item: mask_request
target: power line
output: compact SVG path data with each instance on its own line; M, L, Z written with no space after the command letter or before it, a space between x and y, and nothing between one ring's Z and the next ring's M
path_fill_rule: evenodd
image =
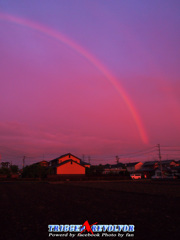
M180 146L161 146L161 148L180 148Z
M155 146L153 146L153 147L138 151L124 154L117 154L116 156L119 155L117 156L124 157L129 157L134 155L136 156L150 153L156 151ZM108 158L114 158L115 156L115 155L111 155L105 156L107 155L100 156L94 155L93 158L97 158L95 159L102 158L103 156L104 160L106 158L110 159ZM149 151L150 150L152 151Z
M143 149L138 151L125 154L121 154L124 155L128 155L135 154L140 152L144 152L149 150L155 148L155 146L145 149Z

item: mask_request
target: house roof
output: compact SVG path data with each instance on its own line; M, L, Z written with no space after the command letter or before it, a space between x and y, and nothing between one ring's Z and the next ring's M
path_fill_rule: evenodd
M121 163L117 163L119 164L114 164L112 165L108 164L104 165L105 170L106 169L110 169L121 168L125 166L125 164Z
M58 164L52 166L53 168L61 166L68 163L68 162L72 162L76 163L76 164L81 166L84 167L84 166L71 159L67 159L69 160L66 160Z
M175 162L174 160L164 160L160 162L163 164L168 164L172 162L176 163Z
M68 153L63 155L62 155L59 157L50 161L50 162L54 162L64 157L69 155L69 157L73 156L73 157L78 159L79 161L80 159L80 165L83 165L81 166L86 165L90 165L90 164L83 161L81 159L70 153ZM67 159L69 160L73 160L71 158ZM65 161L64 162L68 161L67 160Z
M143 166L152 166L157 163L159 162L157 161L150 161L148 162L144 162Z
M126 166L128 167L132 167L138 164L139 163L141 162L133 162L131 163L127 163Z
M160 161L151 161L147 162L144 162L143 167L147 167L145 166L149 167L147 166L152 166L156 164L160 164L160 162ZM169 164L176 161L172 160L164 160L162 161L161 162L161 164Z
M44 160L37 162L32 164L32 165L44 163L48 163L49 165L49 162L45 160Z
M81 159L74 155L70 153L68 153L61 155L61 156L50 161L50 162L55 161L64 157L68 155L71 156L72 156L80 160L81 162L82 160Z

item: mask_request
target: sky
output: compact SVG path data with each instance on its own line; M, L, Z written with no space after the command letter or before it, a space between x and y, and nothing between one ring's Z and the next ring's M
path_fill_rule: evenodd
M1 161L12 161L17 165L25 155L28 163L44 159L49 160L69 152L79 157L86 156L85 160L91 158L94 162L112 160L118 155L125 161L129 161L128 154L140 151L154 151L153 154L143 156L149 160L158 155L158 151L154 150L157 144L166 147L180 149L180 85L180 44L180 2L175 0L138 1L110 0L65 0L34 0L30 1L16 0L0 0L0 122L0 147Z

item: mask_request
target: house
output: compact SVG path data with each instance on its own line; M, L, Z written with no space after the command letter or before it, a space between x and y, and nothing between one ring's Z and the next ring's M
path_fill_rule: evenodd
M105 174L119 174L121 172L125 172L126 170L125 165L123 163L120 163L112 165L108 164L104 166L104 169L102 173Z
M156 168L154 171L154 175L150 178L155 179L159 179L163 178L168 179L174 179L176 178L174 174L172 173L171 169L164 167L163 166L161 171L161 168Z
M176 166L180 166L180 160L179 160L177 161L176 162Z
M156 170L159 166L158 161L147 161L149 162L144 162L140 169L137 171L142 174L142 177L143 175L145 179L146 178L150 179L155 173L155 168Z
M138 170L142 167L143 163L141 162L134 162L132 163L127 163L126 166L128 172L134 172Z
M36 163L34 164L39 165L43 167L48 167L49 166L49 162L44 160Z
M150 177L155 176L157 179L159 175L160 176L161 172L160 174L159 172L162 166L163 175L164 174L170 174L172 168L178 164L173 160L165 160L161 161L152 161L144 162L144 163L141 168L141 169L138 170L139 173L143 174L145 178L152 178Z
M165 160L161 161L162 166L167 168L171 168L177 166L177 163L173 160Z
M171 168L171 170L172 174L178 178L180 178L180 166L175 166Z
M147 161L149 162L144 162L142 166L142 169L145 170L152 170L156 169L159 165L158 161Z
M85 173L85 169L91 165L83 161L79 158L75 156L70 153L67 153L55 159L51 160L49 165L53 168L54 172L54 174L63 175L78 175L84 175Z

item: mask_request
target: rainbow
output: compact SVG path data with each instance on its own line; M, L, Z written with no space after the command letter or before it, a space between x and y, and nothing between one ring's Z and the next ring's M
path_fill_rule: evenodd
M141 119L137 111L130 98L123 88L119 83L117 80L101 62L84 48L82 47L59 32L52 29L36 22L30 21L26 19L21 18L6 14L2 13L0 13L0 19L27 27L47 35L60 41L66 45L70 47L75 51L83 56L99 70L112 84L115 88L120 94L126 104L128 108L131 113L136 125L141 138L144 143L147 144L148 142L148 138L144 127Z

